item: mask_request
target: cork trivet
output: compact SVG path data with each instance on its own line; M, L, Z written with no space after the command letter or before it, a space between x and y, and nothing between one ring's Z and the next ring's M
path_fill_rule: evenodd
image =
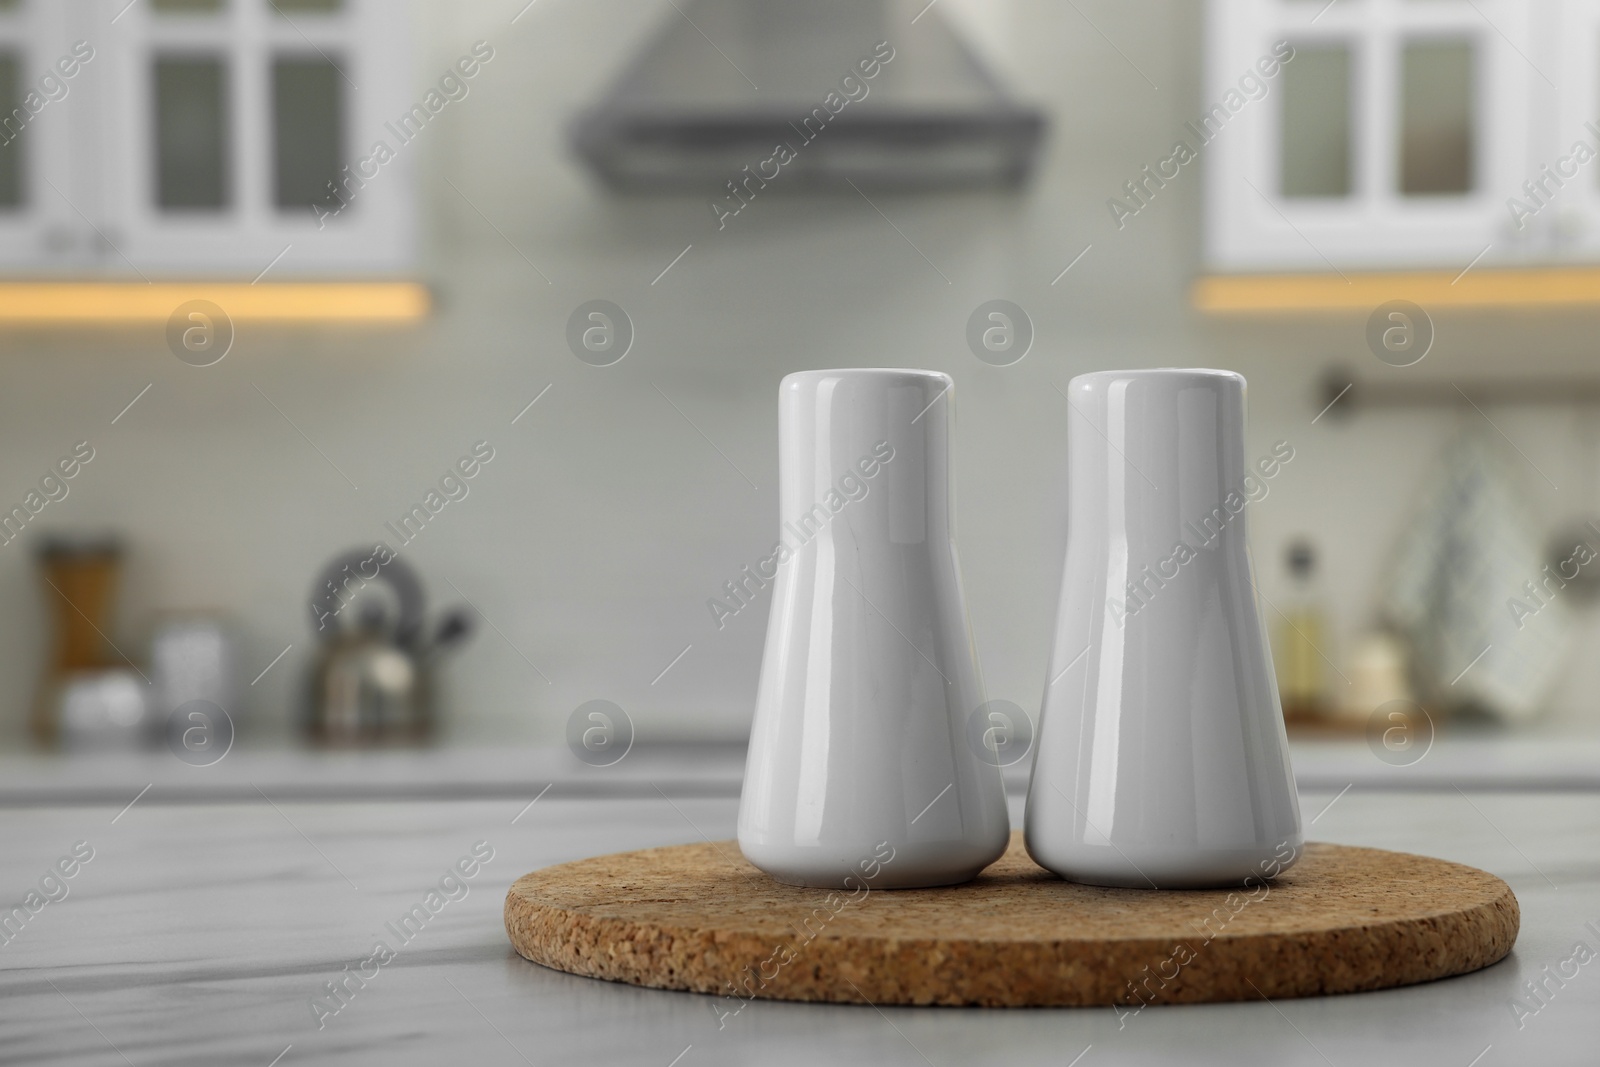
M512 945L527 959L569 973L647 986L723 995L720 1010L734 1014L752 997L813 1001L992 1006L1143 1005L1304 996L1381 989L1466 973L1493 964L1509 953L1519 929L1520 906L1505 881L1471 867L1417 855L1318 843L1308 844L1299 864L1272 882L1252 889L1160 891L1094 887L1062 881L1032 863L1017 832L1005 856L966 886L920 890L827 891L784 886L746 863L734 841L676 846L599 857L540 870L520 878L508 892L504 917Z

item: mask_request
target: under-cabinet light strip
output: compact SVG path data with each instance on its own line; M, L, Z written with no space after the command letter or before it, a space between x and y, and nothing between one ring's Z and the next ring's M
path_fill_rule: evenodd
M1201 276L1193 285L1192 302L1197 311L1221 315L1264 315L1370 309L1391 300L1408 300L1428 309L1451 308L1505 309L1600 305L1600 268L1475 269L1469 272L1403 272L1332 274L1222 275Z
M0 325L108 326L168 320L179 306L194 300L208 301L223 309L231 320L294 323L412 323L427 317L431 304L429 290L421 283L402 281L361 281L234 283L28 281L0 283Z

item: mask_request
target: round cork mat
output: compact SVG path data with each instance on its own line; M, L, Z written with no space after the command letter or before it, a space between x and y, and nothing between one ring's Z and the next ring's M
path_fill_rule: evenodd
M1032 863L1015 832L1008 853L970 884L938 889L829 891L783 886L747 863L734 842L692 844L605 856L538 870L514 882L505 901L505 922L513 947L530 961L574 974L646 986L723 995L722 1008L735 1013L751 997L882 1004L1018 1006L1143 1005L1307 996L1388 988L1465 973L1493 964L1509 953L1519 929L1519 904L1505 881L1472 867L1410 854L1311 842L1293 869L1254 890L1144 890L1103 888L1062 881Z

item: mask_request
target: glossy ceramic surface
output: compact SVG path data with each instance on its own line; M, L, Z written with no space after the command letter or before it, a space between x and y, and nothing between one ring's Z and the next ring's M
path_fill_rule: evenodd
M780 539L754 572L775 584L739 817L739 843L747 859L786 884L883 888L952 884L970 879L1005 851L1009 827L999 769L967 741L967 721L985 702L966 614L951 526L951 378L927 371L855 369L791 374L780 383Z
M1027 848L1036 861L1066 878L1097 884L1170 888L1238 884L1252 875L1269 877L1294 862L1301 843L1300 820L1275 680L1255 596L1246 527L1250 502L1263 497L1293 450L1285 441L1247 464L1244 450L1245 380L1236 374L1209 369L1094 372L1069 383L1069 512L1066 560L1025 820Z

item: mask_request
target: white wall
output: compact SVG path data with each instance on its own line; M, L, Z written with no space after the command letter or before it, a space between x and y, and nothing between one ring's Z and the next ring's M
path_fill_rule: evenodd
M1054 124L1034 185L1021 196L880 197L878 205L950 283L859 197L760 199L720 234L700 198L612 198L593 187L567 157L562 126L670 8L659 2L541 0L510 26L525 0L421 4L419 86L483 37L498 51L471 90L420 138L428 275L438 288L440 312L423 330L384 334L241 331L233 353L203 371L174 360L156 328L129 335L12 334L0 339L0 494L17 497L60 454L87 437L99 455L47 517L57 526L116 527L132 546L114 637L132 653L160 610L218 606L237 617L246 682L292 641L291 653L250 692L241 716L257 736L285 735L313 649L305 602L319 565L337 550L374 539L477 439L492 441L497 458L407 551L439 604L458 601L450 580L492 620L446 673L449 732L472 741L554 739L575 705L598 696L618 701L647 735L741 735L748 723L759 663L766 602L715 630L704 601L772 541L776 525L776 384L790 370L841 365L916 365L949 372L958 382L958 531L970 606L991 695L1037 709L1062 550L1065 402L1053 387L1086 370L1123 365L1215 365L1250 379L1252 453L1288 438L1298 454L1251 516L1258 565L1269 597L1283 591L1282 544L1302 532L1320 545L1341 648L1366 620L1383 561L1459 415L1447 412L1384 413L1316 423L1315 381L1331 358L1374 378L1395 374L1364 350L1361 314L1304 322L1229 326L1191 312L1186 288L1198 268L1200 176L1189 172L1119 233L1103 203L1199 109L1199 4L1077 4L1126 58L1069 5L1021 0L977 17L984 49L1004 56L1013 86L1048 109ZM1582 369L1590 345L1581 319L1441 317L1435 350L1413 374L1444 378ZM44 652L44 602L21 544L0 547L0 721L19 736ZM1563 490L1528 479L1532 504L1550 519L1594 508L1595 477L1577 416L1555 410L1495 410L1496 422ZM1022 304L1038 329L1033 353L1010 369L984 366L965 349L964 322L977 303L998 296ZM575 305L600 296L624 306L638 329L632 353L610 369L583 365L565 348L564 322ZM1567 679L1556 717L1593 724L1593 667ZM271 397L360 488L356 492L261 397ZM448 178L521 249L518 255L443 180ZM148 382L153 389L114 427L109 420ZM1094 249L1057 284L1050 280L1090 242ZM551 391L513 427L510 419L547 384ZM650 282L689 243L694 247L657 285ZM688 644L693 648L658 682L651 681Z

